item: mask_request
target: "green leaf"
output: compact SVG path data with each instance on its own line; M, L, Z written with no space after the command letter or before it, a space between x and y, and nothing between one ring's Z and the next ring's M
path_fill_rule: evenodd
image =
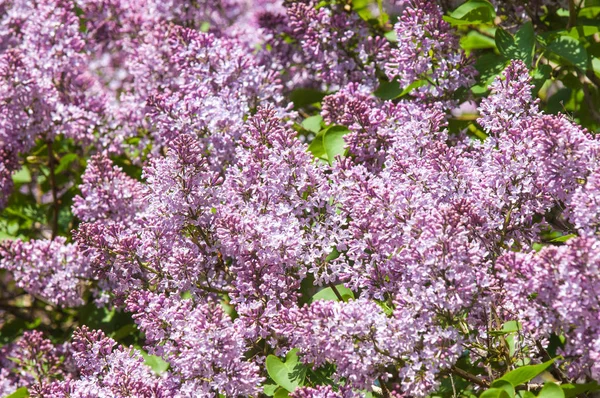
M494 48L496 47L494 39L477 31L471 31L460 39L460 46L465 50L483 49Z
M588 37L593 35L600 31L600 26L583 26L579 25L572 28L568 31L568 36L572 37L576 39Z
M132 324L127 324L123 325L116 330L114 332L110 333L110 337L117 341L119 341L124 338L132 334L137 331L137 327L135 324L131 323Z
M27 166L23 166L20 170L13 174L12 179L15 184L22 184L32 182L31 175Z
M414 89L424 86L428 84L427 80L417 80L409 85L405 88L404 89L397 98L399 98L411 93Z
M323 119L321 115L315 115L309 117L302 121L301 125L305 129L312 132L317 133L321 130L321 124L323 121Z
M160 375L168 369L170 365L169 363L165 361L159 356L149 354L143 350L139 349L141 354L144 359L145 364L149 366L155 373Z
M276 390L273 396L275 398L284 398L289 397L289 394L287 390L283 388L280 388Z
M294 105L296 109L304 107L311 104L320 102L324 97L325 93L312 89L296 89L290 93L290 98Z
M527 382L534 378L540 374L553 364L560 357L557 357L541 364L524 366L507 373L498 380L502 380L507 381L515 387L519 385Z
M502 380L496 380L492 385L492 387L498 389L503 390L507 393L510 398L514 398L515 396L515 392L514 388L510 382Z
M263 393L267 396L273 396L278 388L279 386L275 384L268 384L263 386Z
M578 15L579 18L587 18L592 19L597 18L600 13L600 6L588 6L590 7L585 7L581 9Z
M536 397L532 392L528 391L520 391L517 393L517 397L520 398L536 398Z
M558 36L555 40L549 43L546 49L560 58L577 67L584 71L587 69L587 52L584 46L575 38L568 36Z
M515 46L515 39L510 33L499 27L498 27L495 34L495 38L496 46L502 55L510 59L510 52Z
M306 367L299 362L297 354L298 349L292 349L286 356L286 361L282 362L277 356L269 355L266 360L266 365L267 371L272 380L280 386L284 388L289 392L293 392L298 386L302 386L304 382L306 371Z
M535 48L535 35L532 23L531 22L527 22L517 31L514 37L508 32L499 27L496 31L495 38L496 45L501 54L507 59L522 60L529 68L533 61L533 56Z
M403 89L399 86L399 82L396 80L389 82L381 82L376 91L375 89L374 95L384 100L389 100L393 99L397 97L402 93Z
M492 335L504 335L512 333L517 332L521 329L521 327L518 321L517 321L511 320L513 321L508 321L504 323L501 330L495 330L488 332Z
M493 24L496 14L493 6L488 2L484 0L469 0L460 6L449 15L442 18L447 22L453 25L466 25L489 24Z
M56 169L55 172L57 175L67 169L70 164L78 158L78 155L74 153L71 153L64 155L60 160L59 164Z
M527 22L516 32L515 37L516 52L515 55L517 59L521 59L529 68L533 62L533 58L535 47L535 34L533 26L531 22Z
M565 242L572 238L578 236L575 234L570 234L562 236L553 239L548 242L556 243Z
M330 253L326 258L327 263L328 262L337 259L340 255L340 254L336 247L333 247L332 251Z
M317 134L313 140L308 147L308 151L312 153L315 157L320 159L327 160L327 155L323 143L324 130Z
M350 132L346 127L342 126L332 126L325 131L323 138L323 146L325 150L327 156L327 160L332 163L336 156L343 155L345 148L345 142L343 137Z
M487 86L493 81L496 76L504 70L507 64L507 60L495 54L491 53L486 53L476 59L475 66L476 69L479 73L479 77L481 82L483 86L483 92L487 91Z
M552 69L549 65L543 64L533 70L532 75L532 82L534 86L533 91L536 96L539 91L547 80L549 79L551 75Z
M318 300L335 301L339 301L337 296L331 287L328 287L323 289L318 292L311 298L310 303ZM338 291L344 300L347 301L355 298L353 291L349 289L342 284L340 284L335 286Z
M480 398L511 398L511 397L504 389L496 388L492 388L487 390L480 395Z
M563 391L559 385L555 383L551 382L546 382L548 383L545 383L542 389L538 395L538 398L565 398L565 395Z
M401 88L396 80L390 82L382 82L374 93L378 97L384 100L391 100L399 98L409 94L414 89L428 84L427 80L418 80L412 83L405 88Z
M392 30L385 33L384 36L387 40L394 43L398 41L397 34L395 30Z
M600 77L600 58L599 58L593 57L595 58L592 58L591 64L593 72L599 77Z
M591 383L581 384L562 384L561 387L564 393L566 398L572 398L577 396L583 393L599 391L600 387L595 381Z
M483 16L489 18L495 17L495 11L493 5L487 1L483 0L469 0L463 4L453 11L450 16L457 19L468 20L478 20Z
M11 394L6 396L5 398L20 398L29 397L29 395L28 391L26 387L21 387Z

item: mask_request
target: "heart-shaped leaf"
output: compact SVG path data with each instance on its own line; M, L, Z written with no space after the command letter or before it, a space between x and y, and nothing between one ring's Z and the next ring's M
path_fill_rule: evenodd
M306 373L306 367L299 362L297 354L298 350L293 348L286 356L285 363L281 359L274 355L269 355L266 360L267 371L272 380L280 386L290 392L292 392L299 386L303 385Z

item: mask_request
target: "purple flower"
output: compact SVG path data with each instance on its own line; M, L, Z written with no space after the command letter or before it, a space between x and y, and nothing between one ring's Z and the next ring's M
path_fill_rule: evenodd
M11 273L16 285L34 296L39 296L43 299L55 305L68 307L80 305L84 303L82 295L87 285L87 279L91 277L91 271L88 260L81 252L77 244L66 244L66 238L58 237L54 240L34 240L27 242L17 240L13 241L5 241L0 250L0 269L6 269Z
M459 46L458 39L447 22L443 21L441 8L435 1L425 0L404 0L395 2L404 6L402 13L394 27L397 38L397 44L392 50L385 68L386 75L391 80L397 78L401 87L405 88L415 83L420 83L420 87L412 89L411 94L423 100L431 98L445 98L461 87L469 87L473 82L473 77L476 73L469 60Z
M256 394L263 379L256 364L245 360L244 353L248 350L241 332L219 305L214 303L196 304L191 300L183 300L179 297L168 297L147 292L134 292L128 297L127 307L146 336L147 347L152 354L159 355L170 363L172 374L176 375L181 384L180 391L184 396L205 395L216 393L232 396Z

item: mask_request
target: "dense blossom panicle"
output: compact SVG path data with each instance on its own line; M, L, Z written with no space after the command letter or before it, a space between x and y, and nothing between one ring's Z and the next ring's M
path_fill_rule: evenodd
M251 43L258 41L261 35L256 36L258 25L258 19L263 12L269 11L273 12L280 11L282 7L280 0L253 1L247 0L218 0L212 1L202 0L191 3L186 1L178 0L159 1L155 0L82 0L77 2L83 9L89 34L105 46L115 43L120 44L119 39L125 37L140 28L145 28L158 21L164 21L184 26L198 30L208 27L212 32L233 37L239 37Z
M396 46L391 50L390 56L385 66L385 72L390 80L396 78L403 88L421 82L418 87L412 90L411 94L421 98L433 97L441 99L448 96L461 87L468 87L473 81L473 77L476 73L469 60L459 46L458 39L447 22L442 19L443 13L437 2L429 0L404 0L395 2L403 5L403 11L394 27L397 38Z
M14 162L14 158L12 156L8 159L4 158L5 161L0 161L0 208L4 208L8 200L13 188L12 171L17 168L6 164L6 160L10 161L11 163Z
M134 219L137 213L142 211L143 187L139 182L125 174L122 169L115 165L106 157L102 155L95 155L91 159L82 178L83 182L80 186L81 196L75 197L72 209L74 214L83 221L89 222L101 220L109 220L113 222L121 222Z
M79 329L74 333L72 346L74 360L81 377L77 379L69 379L62 381L57 381L50 387L46 397L58 398L67 396L84 398L99 397L129 396L138 398L167 397L174 396L176 384L168 378L162 378L154 373L145 363L140 353L132 347L125 348L117 344L113 339L106 337L102 331L93 331L84 326Z
M42 398L49 392L52 381L58 377L69 377L69 352L66 347L56 346L39 331L27 331L14 343L0 347L0 394L7 396L14 392L19 387L28 385L31 396Z
M34 138L40 137L50 140L56 135L61 134L85 142L91 142L94 127L99 125L105 108L105 99L102 88L97 80L87 70L83 39L79 30L79 22L71 2L61 1L24 2L13 6L28 8L28 14L20 30L22 39L2 55L4 57L20 57L19 62L11 62L12 67L8 70L3 67L3 78L6 84L2 86L7 91L3 97L12 99L1 104L8 109L3 114L2 121L15 138L20 137L24 145L31 145Z
M273 104L281 101L277 75L263 66L258 65L247 47L234 39L221 38L183 28L173 28L167 39L169 45L172 86L169 91L151 97L149 104L153 121L160 134L161 140L167 141L182 133L199 136L207 159L217 168L233 161L234 143L242 135L245 116L268 100Z
M134 313L134 318L145 335L150 353L162 356L171 366L171 371L180 380L182 396L209 396L216 393L232 396L246 396L256 394L263 379L259 374L259 368L255 363L244 361L244 353L248 350L241 332L217 303L195 304L191 299L184 300L178 297L168 297L145 292L134 292L128 297L127 308Z
M120 298L130 289L151 283L161 289L172 289L193 290L211 285L216 288L222 285L222 264L218 258L217 243L214 237L215 209L219 202L220 187L224 179L218 173L210 169L198 139L183 133L170 143L166 156L152 159L144 171L146 182L144 186L127 176L116 168L107 168L105 162L97 165L104 167L99 173L94 167L85 174L91 179L111 175L111 184L123 184L118 192L111 192L112 196L100 196L101 203L126 207L118 214L130 223L126 225L116 220L95 219L88 214L80 199L76 198L75 209L88 222L81 225L75 236L85 254L90 258L92 266L102 285ZM98 193L104 193L97 190L85 201L98 199ZM133 195L125 195L128 189ZM81 192L86 194L85 185ZM114 197L117 193L123 196Z
M335 376L346 379L352 387L362 389L370 388L371 383L379 377L387 378L386 366L394 363L394 358L385 351L387 342L381 340L381 334L389 325L388 318L377 304L368 300L358 300L347 303L324 301L317 301L309 306L297 309L292 309L285 315L286 325L283 332L288 338L292 347L298 348L302 361L316 368L324 365L329 362L337 364Z
M6 2L7 10L2 16L2 25L10 28L0 31L0 35L9 35L1 38L0 59L0 138L0 170L14 171L18 162L14 161L19 152L25 152L32 148L37 138L51 143L59 135L63 135L86 145L95 140L94 134L99 133L106 108L106 99L101 83L88 71L84 49L84 43L79 27L79 22L72 3L67 1L47 1L33 2L21 0ZM9 187L3 185L3 191Z
M593 380L600 378L600 344L598 338L600 334L600 327L598 323L598 309L600 305L600 292L598 280L600 257L600 243L594 238L573 238L563 247L548 247L537 253L510 253L499 258L496 266L505 296L503 307L519 320L529 332L539 339L548 338L550 333L563 334L567 337L563 352L570 364L568 369L572 377L590 376ZM531 292L537 293L532 297Z
M414 316L414 312L407 312L408 305L399 301L398 308L391 317L385 314L382 307L371 300L360 299L347 302L317 301L309 306L298 309L292 309L284 317L286 323L281 329L293 346L298 348L302 361L315 368L329 363L336 364L335 378L344 378L347 382L346 386L359 389L370 389L373 382L377 379L400 378L401 384L397 390L411 393L415 396L424 396L437 386L436 375L439 371L452 365L458 356L457 332L450 330L444 330L438 327L431 328L431 314L424 313L418 318ZM390 365L399 366L399 373L390 373ZM419 347L419 351L415 351L415 347Z
M173 140L165 157L154 159L144 172L147 182L146 191L147 215L141 231L142 245L138 253L151 267L167 276L172 282L164 281L163 288L171 288L175 286L182 290L194 290L199 286L221 287L224 269L216 236L216 208L221 201L223 178L220 173L212 170L206 158L201 144L197 138L182 134Z
M349 128L351 133L344 137L348 149L354 163L366 166L370 172L376 173L382 169L386 162L395 151L400 150L402 154L406 150L412 152L428 144L433 135L443 139L440 129L444 124L444 114L438 105L424 105L406 101L395 104L389 101L382 101L369 94L364 87L355 84L351 84L336 93L323 98L322 116L327 123L343 125Z
M316 1L312 0L305 2L287 2L286 15L267 13L261 16L261 25L272 38L266 42L274 49L266 55L267 62L277 64L293 73L290 77L290 82L294 85L301 85L321 87L339 87L351 82L359 82L372 88L377 85L376 72L381 69L390 49L389 44L385 38L369 34L368 25L355 14L347 12L339 5L323 6L315 9Z
M539 100L533 99L532 94L533 86L526 65L521 61L513 61L494 81L490 86L491 94L482 100L479 110L481 117L478 121L488 132L495 135L501 132L505 132L513 128L518 128L526 120L531 117L539 116L538 104Z
M37 296L55 305L69 307L83 304L82 293L88 279L92 276L88 260L80 250L79 246L71 243L67 244L65 238L58 237L54 240L34 240L27 242L17 240L4 242L0 250L0 269L5 269L11 272L16 284L29 293Z
M273 108L264 108L250 119L247 125L248 132L242 139L237 155L238 163L228 170L224 187L228 195L228 202L217 210L220 217L217 233L220 240L222 253L232 259L231 271L236 275L233 283L235 291L232 297L239 306L238 311L242 315L246 306L252 309L252 302L266 299L267 313L273 311L281 304L290 305L296 298L296 291L311 265L311 271L319 278L319 265L323 263L335 246L341 223L330 200L331 196L323 169L318 165L292 131L281 122Z

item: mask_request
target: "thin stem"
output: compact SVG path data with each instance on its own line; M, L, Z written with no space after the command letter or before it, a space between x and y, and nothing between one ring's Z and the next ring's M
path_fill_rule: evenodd
M536 347L544 360L545 361L547 361L553 359L548 352L544 347L540 341L536 339L535 341ZM553 371L551 371L552 374L563 383L568 383L569 381L568 377L556 366L555 366Z
M575 26L577 14L575 7L575 3L574 0L569 0L569 17L566 29L568 30Z
M502 344L502 349L501 353L506 361L506 372L509 372L511 369L511 363L510 350L506 340L503 335L500 335L500 340ZM496 325L497 329L501 329L502 323L498 316L494 304L491 308L492 311L492 315L496 321Z
M343 302L344 300L342 296L334 284L330 282L328 285L332 290L338 299L338 300Z
M455 366L450 367L451 374L452 373L464 379L482 387L489 387L489 383L486 381L466 371Z

